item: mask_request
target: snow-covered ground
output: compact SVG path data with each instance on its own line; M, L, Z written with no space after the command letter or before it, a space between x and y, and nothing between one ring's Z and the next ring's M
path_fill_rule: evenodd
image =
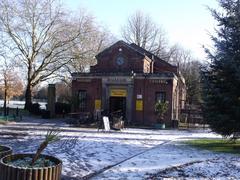
M49 128L59 128L61 131L61 139L59 142L52 144L46 149L44 153L56 156L63 160L63 180L76 180L84 178L97 179L155 179L160 179L164 177L206 177L208 169L215 171L208 177L236 177L240 177L240 173L233 170L231 174L231 168L240 169L239 157L235 155L217 154L208 151L200 150L185 145L180 141L185 139L206 138L222 138L208 130L191 130L193 131L168 130L125 129L121 131L109 131L111 132L98 131L95 129L87 129L70 127L61 120L52 120L24 119L24 121L13 124L5 125L0 125L0 144L4 144L13 147L15 153L30 153L35 151ZM220 171L221 167L229 168L225 170L229 174L214 172ZM224 166L226 162L230 166ZM200 176L201 173L205 175Z
M192 179L201 178L217 178L217 179L230 177L233 179L239 179L240 175L240 164L239 162L240 158L236 156L224 154L215 154L208 151L201 150L197 150L183 144L174 142L160 146L144 153L110 169L100 174L92 179L108 179L108 177L112 177L109 179L135 179L133 180L147 179L179 178L185 179L186 178Z
M240 177L240 166L239 157L237 156L226 156L228 157L220 156L216 156L218 157L207 159L208 160L205 159L201 161L195 161L181 165L164 169L152 175L148 175L146 179L165 179L163 178L170 179L175 179L180 177L183 179L187 179L191 180L194 179L218 179L216 180L223 179L234 179L238 180Z
M7 103L7 107L11 108L15 108L24 109L25 101L21 101L11 100ZM40 102L37 100L33 100L33 103L38 103L40 104L40 108L42 109L46 109L46 104L48 103L44 102ZM5 100L0 100L0 107L3 107L4 101Z

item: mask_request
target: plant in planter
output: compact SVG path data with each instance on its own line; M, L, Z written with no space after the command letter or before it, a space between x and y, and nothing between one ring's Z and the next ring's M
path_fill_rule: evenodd
M159 127L164 129L165 127L164 117L166 112L167 112L168 108L168 101L157 101L157 103L155 105L155 112L156 112L158 117L156 127L160 128Z
M50 144L59 140L58 133L59 135L59 131L51 130L47 132L47 134L44 140L40 145L35 154L18 154L10 155L6 156L0 160L0 180L17 180L15 179L24 180L26 179L31 180L60 180L61 178L62 161L52 156L44 155L41 154L46 147Z
M12 148L7 146L0 145L0 159L5 156L8 155L12 154Z

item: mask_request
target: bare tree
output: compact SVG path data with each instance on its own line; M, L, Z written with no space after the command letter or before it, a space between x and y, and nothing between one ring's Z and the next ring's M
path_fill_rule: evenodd
M4 112L4 116L6 116L6 105L12 97L22 95L23 91L23 83L21 79L18 75L16 71L14 69L13 64L7 62L5 56L1 56L1 60L0 76L1 76L0 83L0 93L2 96L4 100L4 107L3 105Z
M71 90L69 86L68 85L68 84L61 82L59 83L57 83L56 86L56 90L57 102L70 103L72 99L71 92Z
M25 109L30 109L32 102L32 94L33 88L42 82L54 77L59 70L73 59L71 52L72 47L79 43L78 38L84 34L81 30L81 20L77 21L72 19L70 14L65 12L57 0L43 0L39 1L35 0L19 0L15 1L5 0L0 2L0 31L4 45L4 50L11 54L12 59L16 60L26 73L26 78L27 82L25 96Z
M75 44L71 49L72 59L64 67L61 71L59 71L58 77L61 82L60 83L66 92L66 94L61 94L61 98L65 99L65 101L69 101L73 99L69 98L71 97L71 93L69 93L72 84L71 83L71 74L74 72L86 72L90 70L90 66L92 66L96 64L96 60L95 56L101 51L105 48L112 44L115 40L114 36L107 30L99 25L100 24L95 23L91 17L92 16L84 16L81 20L82 27L82 31L87 33L85 33L77 38L78 43Z
M201 65L200 61L193 57L190 51L189 51L185 49L179 45L176 45L172 46L169 52L168 60L170 63L178 66L180 71L185 79L187 88L187 102L190 104L196 104L200 103L201 99L201 95L200 76L200 69Z
M34 89L33 97L36 99L38 99L45 100L43 99L47 100L47 95L48 87L46 86L41 86Z
M177 44L174 45L170 48L168 52L168 56L167 61L172 64L179 66L180 70L183 72L188 67L185 67L189 65L187 64L193 60L193 59L192 55L190 51L185 49L181 46Z
M129 43L134 43L139 46L147 50L160 57L160 58L164 58L166 56L167 50L167 44L164 31L159 27L161 26L156 25L150 17L150 16L146 15L140 11L137 11L137 12L129 17L127 22L125 26L122 27L122 35L123 39Z
M4 100L9 101L15 96L19 96L22 95L23 91L23 83L20 77L18 76L16 71L12 70L6 70L6 68L3 72L3 83L4 81L3 87L1 84L0 87L0 93L4 94Z
M83 36L79 37L78 41L82 43L80 43L75 44L75 45L71 50L71 52L73 56L72 60L66 65L69 73L76 72L84 72L89 71L90 66L95 65L96 63L95 55L111 44L113 42L113 38L108 31L104 29L102 31L101 27L93 22L90 21L86 19L86 21L82 23L84 24L83 29L88 32Z

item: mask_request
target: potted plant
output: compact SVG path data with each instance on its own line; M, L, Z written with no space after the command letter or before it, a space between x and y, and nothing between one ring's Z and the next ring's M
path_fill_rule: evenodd
M168 101L157 101L157 103L155 105L155 111L157 114L157 118L158 116L157 121L158 122L155 126L155 127L165 129L165 125L164 118L166 111L167 113L168 107Z
M47 134L44 140L40 145L35 154L16 154L10 155L3 157L0 161L0 180L26 180L24 179L31 180L61 180L62 161L55 157L47 155L43 155L41 154L46 147L51 143L55 142L59 140L58 133L60 132L52 130L51 130L47 132Z
M0 145L0 159L5 156L8 155L12 154L12 148L7 146Z

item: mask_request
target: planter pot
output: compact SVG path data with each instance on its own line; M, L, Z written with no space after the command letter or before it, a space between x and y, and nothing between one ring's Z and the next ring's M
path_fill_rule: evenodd
M27 157L31 157L31 158L35 155L33 154L16 154L14 155L10 155L6 156L0 160L0 180L59 180L61 179L62 161L52 156L45 155L41 155L40 158L44 158L54 163L54 165L52 166L45 167L29 168L19 167L7 164L9 162Z
M0 159L5 156L7 155L11 155L12 153L12 148L7 146L0 146L1 151L0 152Z

